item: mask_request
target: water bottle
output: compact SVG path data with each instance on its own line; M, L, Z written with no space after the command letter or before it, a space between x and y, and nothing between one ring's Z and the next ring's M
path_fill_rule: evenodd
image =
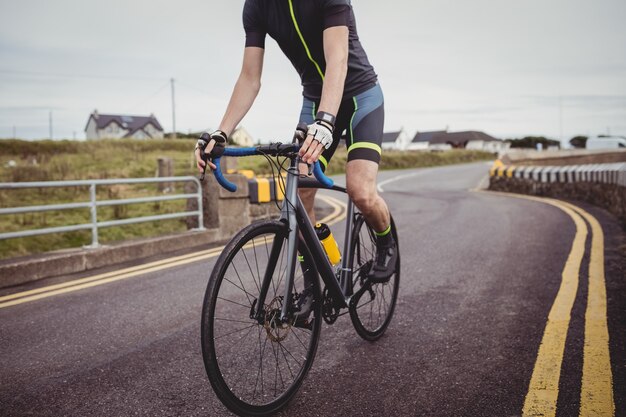
M322 223L315 224L315 231L318 237L321 242L324 249L331 264L334 265L338 264L341 260L341 256L338 245L330 229L327 225Z

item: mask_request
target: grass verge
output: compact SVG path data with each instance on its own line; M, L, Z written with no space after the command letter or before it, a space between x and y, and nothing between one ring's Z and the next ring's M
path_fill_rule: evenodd
M152 177L156 175L158 158L171 158L174 163L174 176L195 175L196 171L192 151L195 140L105 140L81 142L71 141L34 141L0 140L0 182L56 181L61 180ZM381 169L403 169L454 164L493 159L493 154L477 151L454 150L443 152L409 152L385 151L380 165ZM81 231L5 240L0 240L0 259L39 253L47 251L78 247L91 243L90 231ZM0 207L12 207L89 201L89 191L87 187L69 187L16 190L0 190ZM3 232L88 223L90 219L89 209L70 210L12 215L0 215L0 228ZM188 229L184 219L178 219L99 229L100 242L106 244L134 238L155 236L184 231ZM178 212L185 209L185 201L158 202L98 208L98 217L100 221ZM160 193L154 184L118 185L97 187L98 200L117 199L156 195ZM264 157L250 157L237 160L239 169L251 169L258 174L270 174L271 170ZM346 150L340 147L329 164L328 175L341 174L347 159ZM183 193L182 184L178 184L170 192Z

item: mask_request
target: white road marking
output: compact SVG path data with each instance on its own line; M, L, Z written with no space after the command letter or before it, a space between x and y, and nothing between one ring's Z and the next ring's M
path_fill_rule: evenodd
M377 184L377 190L380 194L384 192L383 185L402 179L413 177L418 175L422 173L424 171L418 171L409 174L405 174L399 175L383 181Z

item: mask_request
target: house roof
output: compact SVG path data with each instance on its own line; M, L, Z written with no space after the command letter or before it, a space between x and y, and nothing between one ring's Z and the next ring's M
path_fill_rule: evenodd
M90 116L88 121L94 118L97 129L102 129L109 125L112 122L114 122L123 128L129 130L129 133L125 136L130 136L150 123L154 125L159 130L163 131L162 127L154 115L146 116L115 115L107 114L100 114L94 111Z
M431 131L427 132L417 132L412 141L413 143L420 142L431 142L433 138L437 135L446 133L446 131Z
M395 142L401 133L401 131L397 131L395 132L387 132L383 133L383 137L382 141L383 143L387 142L388 143Z
M464 131L462 132L447 132L443 134L436 135L431 141L430 143L437 144L448 143L459 144L466 143L473 140L479 140L487 142L493 141L497 141L498 139L479 131Z
M499 140L483 132L475 131L449 132L445 131L434 131L430 132L418 132L415 136L412 142L428 142L432 144L443 144L447 143L458 144L466 143L473 140L491 141L495 141Z

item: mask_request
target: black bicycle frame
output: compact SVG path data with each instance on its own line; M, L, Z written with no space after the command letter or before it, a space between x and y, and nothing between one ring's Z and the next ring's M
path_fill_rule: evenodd
M297 246L300 239L299 232L308 246L319 274L329 291L330 295L334 301L334 306L338 308L347 308L352 294L352 269L353 255L350 250L352 239L354 219L354 206L352 201L348 201L344 249L340 271L339 281L315 232L298 194L300 175L298 167L299 163L299 157L293 157L288 170L283 203L281 210L280 220L289 226L287 242L287 277L280 318L282 322L290 321L290 314L289 309L292 303L292 293L295 270L297 263ZM254 316L257 320L264 319L263 311L265 300L275 268L282 249L283 239L278 237L273 242L258 301L254 311ZM302 188L319 188L319 183L305 180ZM335 190L346 192L345 188L334 186Z

